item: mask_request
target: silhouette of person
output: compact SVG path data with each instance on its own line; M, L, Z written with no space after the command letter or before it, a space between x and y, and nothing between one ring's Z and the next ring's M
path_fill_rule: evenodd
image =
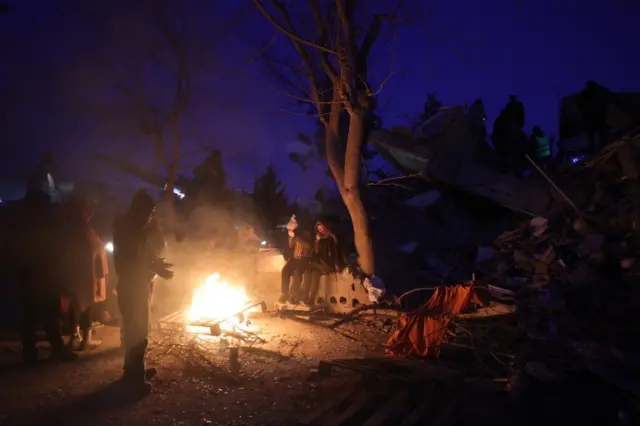
M607 141L607 108L611 98L611 92L606 88L591 80L589 80L579 96L579 108L584 120L588 134L588 145L590 154L594 154L596 149L595 140L595 136L599 136L600 144L603 147Z
M516 95L511 95L508 103L505 109L505 113L508 121L516 125L520 129L524 128L525 120L525 111L523 103L517 99Z

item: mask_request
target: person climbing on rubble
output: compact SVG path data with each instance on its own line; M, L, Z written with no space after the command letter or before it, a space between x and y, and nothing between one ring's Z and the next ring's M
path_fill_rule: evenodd
M297 222L294 215L287 226L288 234L288 247L285 251L285 257L286 263L281 272L281 292L280 303L284 303L288 302L295 305L300 301L300 293L302 280L313 254L313 250L309 233L299 230Z
M316 236L313 251L313 259L309 262L302 292L303 299L303 303L309 306L314 306L319 287L321 277L333 273L341 273L348 265L346 253L342 244L328 224L322 221L318 221L315 226Z
M165 279L173 278L172 265L157 256L156 251L151 240L151 225L154 221L155 203L145 190L139 190L134 196L128 210L115 219L113 228L114 264L119 278L118 287L118 302L122 318L125 355L123 381L140 386L157 374L154 368L145 368L144 360L148 341L150 304L155 278L159 276Z
M52 348L51 358L60 361L71 361L77 358L65 345L61 333L61 305L62 291L59 254L64 243L59 233L59 227L54 218L50 203L50 196L43 191L31 188L27 191L24 201L25 208L20 229L21 238L16 243L18 280L22 310L22 337L23 359L26 364L35 364L38 360L38 350L36 344L36 334L38 325L43 325L47 339Z
M550 163L552 153L549 139L539 126L534 126L531 136L531 150L530 157L535 160L538 165L542 168L546 168Z
M73 332L69 341L69 347L74 350L83 350L98 346L101 342L92 338L92 327L93 321L92 308L94 304L106 300L106 282L108 271L108 264L103 242L98 236L90 223L94 211L91 202L81 197L75 197L70 200L68 207L67 224L65 228L66 246L65 251L65 280L67 281Z
M524 128L525 120L525 109L523 104L515 95L511 95L508 103L504 110L507 121L516 125L520 129Z
M607 109L611 99L611 92L606 88L590 80L580 94L578 105L581 113L585 122L588 134L588 146L589 154L594 154L596 151L596 146L595 137L598 136L600 148L607 144Z

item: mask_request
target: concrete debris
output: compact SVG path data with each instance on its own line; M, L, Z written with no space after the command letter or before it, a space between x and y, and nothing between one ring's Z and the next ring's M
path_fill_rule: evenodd
M434 204L439 200L441 195L440 191L436 190L433 190L417 195L410 199L406 202L407 206L416 207L427 207Z
M416 241L411 241L398 247L398 250L408 254L410 254L414 252L418 246L418 242Z

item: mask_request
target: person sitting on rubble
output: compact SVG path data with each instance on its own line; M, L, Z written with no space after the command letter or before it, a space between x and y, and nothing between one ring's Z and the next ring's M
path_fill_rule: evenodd
M590 80L582 91L579 96L579 108L586 125L588 134L588 144L589 154L594 154L596 149L595 136L599 137L600 146L604 146L607 142L607 110L611 97L611 92L606 88Z
M302 292L304 298L303 301L307 306L314 306L319 287L321 277L333 273L340 273L346 268L348 263L345 251L342 244L326 222L318 221L315 226L316 235L313 252L313 259L309 262Z
M296 224L296 227L288 231L289 235L288 248L285 252L285 257L286 263L281 272L281 292L280 303L284 303L288 302L294 305L298 304L302 280L313 254L313 250L310 233L298 229Z

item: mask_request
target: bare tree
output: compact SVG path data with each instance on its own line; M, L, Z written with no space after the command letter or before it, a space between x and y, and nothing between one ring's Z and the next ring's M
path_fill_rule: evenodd
M213 23L205 20L202 15L216 17L217 6L206 0L186 0L182 2L173 2L169 0L138 0L127 2L98 2L84 7L83 16L99 29L108 51L102 53L102 67L107 70L105 88L116 95L105 96L111 100L83 107L83 109L117 121L125 129L141 136L150 143L153 153L163 166L167 177L165 191L167 204L172 213L174 198L173 193L181 162L190 152L183 150L182 133L185 118L190 114L196 76L206 76L205 61L215 50L214 43L244 16L246 9L238 7L235 14L214 30L208 31ZM79 9L81 3L75 3Z
M305 78L307 98L314 106L325 129L325 145L328 164L341 196L352 219L355 245L359 256L359 263L364 275L371 276L375 274L375 264L368 217L360 193L361 148L367 132L369 114L375 107L377 91L370 86L368 73L370 53L381 33L384 22L394 23L399 21L398 14L402 1L385 13L370 15L366 12L376 8L375 2L351 0L310 0L304 1L252 0L254 4L271 24L290 40L301 61L301 67L289 67L294 71L300 71ZM346 145L341 147L339 134L340 114L345 109L349 117ZM295 85L280 75L277 79L293 90ZM304 100L299 91L290 95ZM386 80L388 76L380 83L380 90Z

